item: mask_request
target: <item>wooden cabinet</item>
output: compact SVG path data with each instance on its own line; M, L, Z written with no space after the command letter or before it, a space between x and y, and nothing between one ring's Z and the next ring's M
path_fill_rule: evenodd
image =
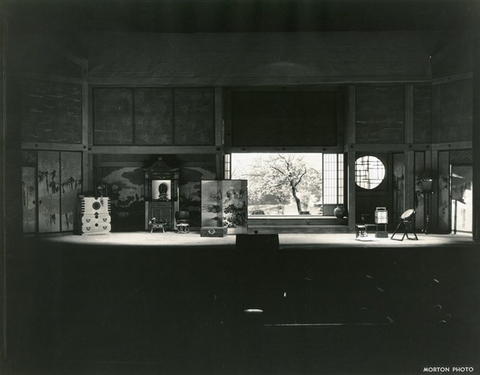
M150 221L154 218L157 223L164 223L164 229L169 230L176 230L175 219L175 212L179 210L179 203L178 199L179 191L179 170L171 168L167 165L160 158L150 167L145 169L145 230L149 230Z
M149 231L149 224L153 217L158 222L165 222L164 227L167 230L171 230L175 229L175 217L174 219L175 210L179 210L176 207L176 202L165 202L149 201L145 201L145 215L146 213L145 222L145 229Z
M111 205L109 197L91 197L79 196L78 202L76 227L74 233L83 235L106 234L110 233L111 229L111 218L110 214L111 210Z

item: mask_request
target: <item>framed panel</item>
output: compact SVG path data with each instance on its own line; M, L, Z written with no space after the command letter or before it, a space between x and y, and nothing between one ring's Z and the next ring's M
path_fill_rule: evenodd
M432 137L432 98L431 85L418 85L413 87L413 111L414 143L431 143Z
M201 217L202 227L227 227L229 234L247 233L248 209L247 180L202 180L201 185L201 192L202 212Z
M79 144L82 142L82 84L23 79L19 82L19 94L17 98L17 104L19 108L20 123L22 127L22 141L27 142L51 142Z
M60 157L61 183L61 231L73 231L75 209L78 195L82 190L82 154L79 152L61 152Z
M93 90L93 126L94 144L99 145L129 145L133 144L133 89L125 88L97 88Z
M22 169L22 192L23 214L23 233L35 233L37 224L36 201L37 197L36 180L36 166L23 166Z
M354 166L355 170L355 219L356 223L363 223L363 218L361 217L365 215L366 223L373 223L376 207L387 207L389 219L392 223L392 191L390 182L393 177L391 166L392 164L389 160L389 155L384 153L365 154L361 153L356 153ZM364 182L359 185L360 181Z
M173 93L172 89L149 88L140 88L134 90L135 114L135 144L140 145L169 145L173 144Z
M172 180L152 180L151 183L152 187L151 192L152 190L152 195L151 200L170 201L172 198Z
M447 234L451 232L451 214L450 210L451 206L450 191L450 174L449 151L441 151L438 156L439 160L438 166L438 192L437 196L438 210L438 232Z
M231 96L231 142L233 147L292 147L321 146L337 146L337 92L309 91L232 91Z
M202 227L223 227L223 222L222 199L223 195L222 190L222 181L212 180L201 180L201 200L202 204L201 219L201 223Z
M23 233L35 233L37 229L37 156L37 152L33 150L22 150L22 196L23 218Z
M174 90L174 103L175 145L215 145L215 117L214 90L209 88L183 88Z
M404 86L357 86L356 91L356 133L357 143L369 144L376 143L392 143L403 144L405 139L405 91Z
M59 151L38 151L38 170L37 174L38 194L38 229L40 233L56 232L60 231L60 176Z
M473 109L473 87L472 80L461 80L443 84L433 85L433 103L436 109L434 115L435 131L433 135L433 142L444 142L467 141L472 139Z
M223 220L223 225L227 227L229 234L234 234L247 233L248 229L247 225L248 219L248 213L247 180L224 180L222 183L222 190L223 196L222 200Z

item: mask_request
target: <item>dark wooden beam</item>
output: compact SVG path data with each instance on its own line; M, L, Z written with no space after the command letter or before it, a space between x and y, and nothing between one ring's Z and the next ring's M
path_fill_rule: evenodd
M223 147L217 146L140 146L118 145L113 146L91 146L90 150L92 154L223 154Z
M6 113L5 108L6 80L5 74L6 68L6 22L4 15L4 8L0 4L0 29L2 32L0 35L0 61L2 68L0 78L0 115L0 127L2 136L0 138L0 147L1 151L0 156L1 163L0 180L0 189L1 193L0 204L0 212L4 213L6 204L5 197L5 185L6 181L5 177L6 161L4 157L5 145L5 133ZM7 338L6 334L7 330L6 323L6 285L5 281L6 269L6 240L5 223L6 217L2 214L0 217L0 271L2 275L0 278L0 365L0 372L6 372L6 350Z
M473 65L474 69L473 76L473 135L472 139L473 159L473 229L473 240L480 243L480 28L478 24L474 34L472 46L473 56Z

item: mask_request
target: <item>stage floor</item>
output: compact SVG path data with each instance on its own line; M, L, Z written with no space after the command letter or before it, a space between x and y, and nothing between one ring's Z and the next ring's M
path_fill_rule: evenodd
M470 234L452 234L446 235L417 233L418 240L410 240L406 238L402 241L391 239L391 232L388 238L377 238L372 234L365 238L356 238L355 233L336 233L334 234L279 234L280 249L289 249L296 248L300 250L305 249L340 248L409 248L434 247L470 247L480 249L480 244L474 242ZM183 247L219 247L235 248L236 235L228 235L224 237L201 237L199 232L191 232L187 234L181 234L173 232L156 232L152 233L140 231L141 232L118 232L101 235L86 235L60 234L35 237L42 241L67 244L104 245L119 245ZM402 235L397 234L394 238L401 239Z
M236 252L236 235L219 238L206 238L195 232L189 234L136 232L114 233L105 235L87 236L61 234L25 238L22 250L13 252L9 261L15 277L10 276L9 332L17 349L12 375L110 375L197 374L201 375L392 374L417 374L433 366L469 366L479 372L478 347L480 335L480 248L469 235L418 234L418 241L369 237L370 241L355 241L355 234L279 234L281 252L271 252L273 246L254 246Z

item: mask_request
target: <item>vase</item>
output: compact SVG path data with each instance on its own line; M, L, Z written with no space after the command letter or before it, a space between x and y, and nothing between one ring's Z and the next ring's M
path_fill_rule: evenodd
M341 206L337 206L334 210L334 214L338 219L342 219L347 216L347 209L344 207L340 205Z

